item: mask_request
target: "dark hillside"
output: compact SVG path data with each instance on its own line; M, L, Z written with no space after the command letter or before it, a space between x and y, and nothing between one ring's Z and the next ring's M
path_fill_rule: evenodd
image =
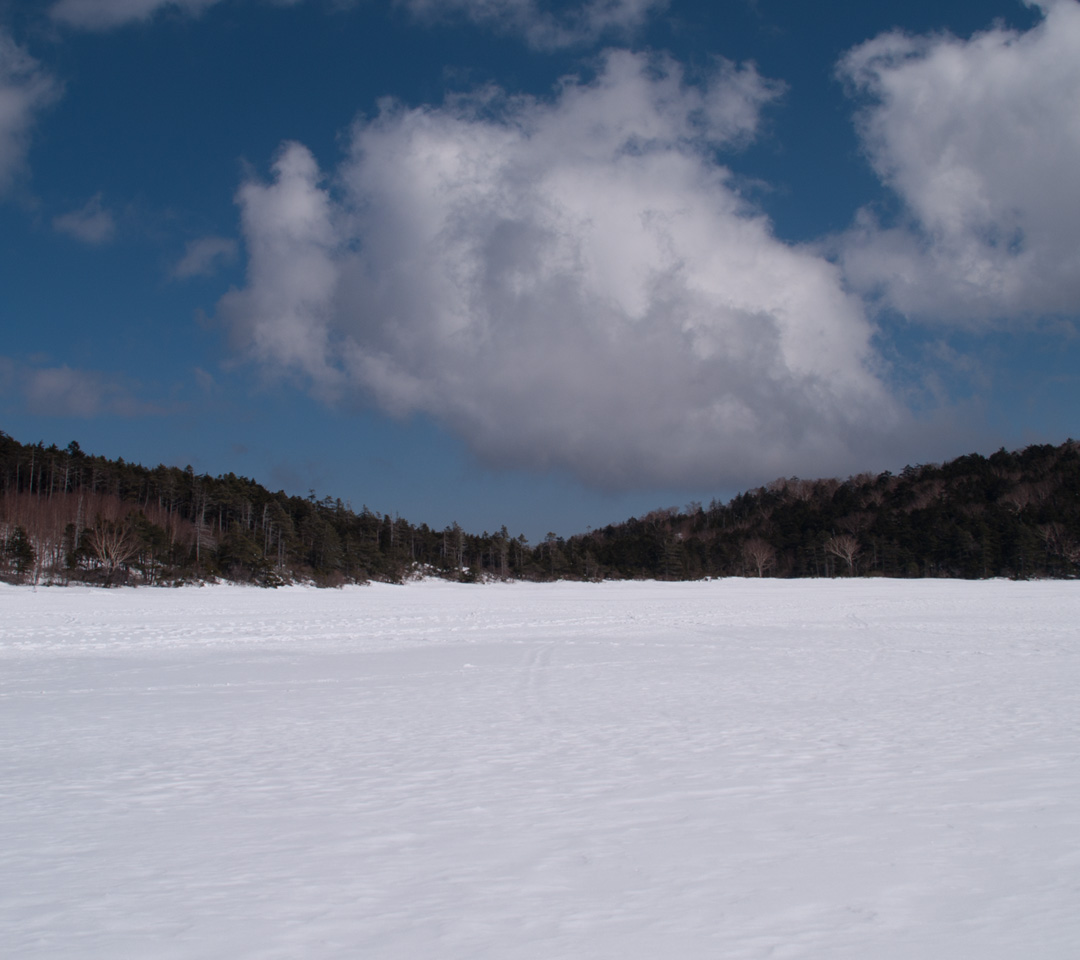
M214 477L163 465L154 468L88 455L74 442L65 448L21 444L0 432L0 574L8 580L160 583L215 577L273 585L301 578L329 585L373 579L398 580L419 567L444 576L469 577L485 570L501 576L520 576L529 568L529 554L522 539L513 540L504 529L495 535L469 536L455 524L439 532L363 508L357 512L339 499L289 496L232 473Z
M575 538L577 551L587 551L605 575L683 577L714 575L767 575L787 577L854 575L978 578L982 577L1076 576L1080 562L1080 444L1070 440L1060 446L1033 446L1011 454L1003 450L987 458L974 453L943 464L906 467L900 474L862 475L844 480L781 479L706 509L660 511Z
M0 577L9 581L123 583L166 583L212 577L274 585L302 578L328 585L376 579L396 581L420 571L456 579L652 578L681 579L716 576L1065 577L1076 576L1080 562L1080 443L1034 446L1012 453L1002 450L988 458L973 454L943 464L908 467L900 473L819 480L781 479L722 503L659 511L564 540L552 534L535 547L503 528L497 533L467 534L456 523L442 530L343 504L340 499L289 496L232 473L214 477L163 465L154 468L88 455L74 442L65 448L21 444L0 431Z

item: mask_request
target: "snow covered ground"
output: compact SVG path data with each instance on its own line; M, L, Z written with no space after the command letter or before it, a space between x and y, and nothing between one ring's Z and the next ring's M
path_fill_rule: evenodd
M1070 960L1080 955L1080 582L723 581L695 583L455 585L436 582L339 590L207 588L121 590L0 588L0 949L7 958L134 958L512 960L815 958L823 960Z

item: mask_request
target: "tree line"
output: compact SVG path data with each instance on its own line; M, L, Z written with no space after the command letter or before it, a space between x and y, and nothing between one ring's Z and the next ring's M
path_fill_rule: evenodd
M843 480L782 478L726 502L661 510L580 537L605 575L687 578L726 575L796 577L868 576L981 578L1072 577L1080 573L1080 444L1070 440L1059 446L1035 445L1016 452L1001 450L987 458L975 453L941 464L909 466L899 473L863 474Z
M329 586L373 580L399 581L420 573L467 581L490 579L690 579L719 576L1070 577L1080 572L1080 445L1072 440L984 457L974 453L943 464L909 466L899 474L862 474L845 480L782 478L721 503L662 509L566 539L551 533L538 545L506 531L470 535L455 523L440 530L363 507L358 511L339 499L291 496L231 473L215 477L176 467L148 467L86 454L75 441L64 447L22 444L0 431L0 577L10 582L168 584L215 578L272 586L302 580Z

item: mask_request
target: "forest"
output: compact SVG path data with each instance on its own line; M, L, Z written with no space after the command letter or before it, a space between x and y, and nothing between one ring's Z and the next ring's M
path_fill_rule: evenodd
M498 532L468 533L455 523L440 530L327 497L288 495L231 473L215 477L161 464L153 468L85 453L74 440L66 447L22 444L0 430L0 579L13 583L170 585L220 579L271 587L301 581L328 587L374 580L396 582L423 575L473 582L495 579L691 579L732 576L811 577L864 576L980 578L1076 577L1080 572L1080 443L1073 440L984 456L972 453L942 464L910 465L900 472L814 480L784 477L727 501L667 508L566 538L550 534L536 545L502 527Z

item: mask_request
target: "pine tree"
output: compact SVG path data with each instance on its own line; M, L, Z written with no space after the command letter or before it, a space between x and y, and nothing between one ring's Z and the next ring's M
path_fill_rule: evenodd
M20 525L16 527L5 543L5 554L9 562L14 569L17 582L23 582L34 569L36 557L36 551L24 528Z

